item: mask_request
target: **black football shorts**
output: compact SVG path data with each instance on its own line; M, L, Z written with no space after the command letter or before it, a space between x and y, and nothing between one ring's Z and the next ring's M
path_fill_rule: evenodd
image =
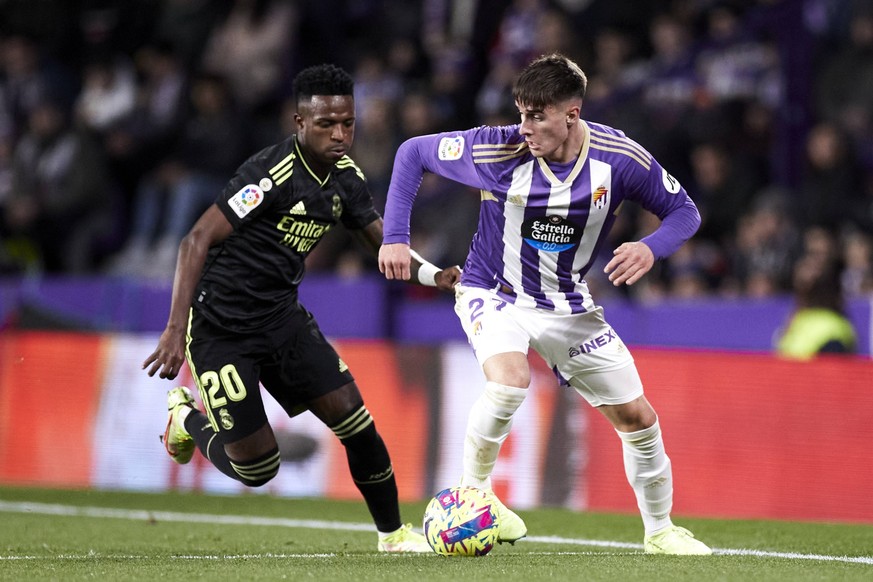
M281 327L269 331L243 334L233 333L214 324L192 309L189 324L189 335L186 354L189 366L199 389L206 413L215 429L225 434L228 442L233 442L251 434L268 422L259 388L260 383L291 417L307 409L307 403L354 381L353 376L335 350L323 335L311 313L300 305Z

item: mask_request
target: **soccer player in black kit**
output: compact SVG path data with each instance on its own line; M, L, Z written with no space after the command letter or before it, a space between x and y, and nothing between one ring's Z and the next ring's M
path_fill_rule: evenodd
M218 470L250 487L263 486L279 472L280 456L274 432L267 420L259 388L259 382L291 417L307 409L333 430L346 449L350 473L367 504L379 535L377 550L384 552L430 552L426 539L401 522L396 483L389 454L348 368L325 338L311 314L298 302L297 289L304 275L304 259L327 231L340 222L376 257L382 241L383 225L361 171L347 155L354 137L355 119L352 77L334 65L320 65L303 70L294 79L297 133L284 141L260 151L243 163L214 204L205 211L179 245L169 319L154 352L142 364L149 375L174 380L186 358L204 404L204 413L197 410L190 390L181 386L168 392L168 424L162 440L169 454L177 463L188 463L197 448ZM457 266L441 270L413 253L419 283L451 291L461 274Z

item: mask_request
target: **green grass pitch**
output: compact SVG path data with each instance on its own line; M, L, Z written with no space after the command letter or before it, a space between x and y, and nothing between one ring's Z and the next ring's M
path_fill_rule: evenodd
M812 580L873 580L873 525L673 518L675 522L688 527L717 552L711 557L645 556L641 550L642 527L638 516L573 512L559 509L520 511L529 526L529 537L513 545L500 545L483 558L448 558L435 555L383 555L376 552L376 536L363 503L283 498L260 494L226 497L195 494L139 494L96 491L63 491L22 488L0 488L0 580L126 580L230 581L283 580L363 581L406 580L413 582L446 581L634 580L693 581L741 580L745 582ZM403 505L404 518L419 527L425 502Z

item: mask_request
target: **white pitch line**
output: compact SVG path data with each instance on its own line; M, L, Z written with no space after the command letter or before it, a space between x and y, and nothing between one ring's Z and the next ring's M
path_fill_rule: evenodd
M138 521L150 521L188 522L256 526L269 526L293 528L375 532L373 524L332 521L189 513L143 510L134 510L26 502L10 502L0 500L0 512L83 517L124 519ZM713 548L714 554L771 558L853 563L873 565L873 556L839 556L744 549ZM530 536L519 541L524 544L533 543L557 544L632 550L643 550L642 544L602 540L570 538L555 536ZM330 557L335 554L258 554L253 556L175 556L186 559L231 559L259 557L264 558L283 558ZM0 556L0 560L31 559L46 558L33 556ZM142 556L110 556L116 558L142 559ZM68 555L59 558L80 559L84 556ZM558 552L570 556L574 552Z

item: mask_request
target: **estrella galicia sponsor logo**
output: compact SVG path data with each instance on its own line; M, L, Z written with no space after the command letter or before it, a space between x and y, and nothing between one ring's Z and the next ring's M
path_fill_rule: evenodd
M582 228L570 221L558 215L554 215L547 217L537 217L526 220L522 225L522 236L527 244L539 250L549 252L561 252L578 245L581 240Z
M617 336L612 328L607 331L595 337L585 341L578 345L571 346L568 350L568 356L571 358L578 356L582 354L587 354L595 351L604 346L618 340Z
M264 195L263 191L258 185L252 184L248 184L241 189L228 200L228 203L236 215L240 218L244 218L248 213L259 205L263 201Z

